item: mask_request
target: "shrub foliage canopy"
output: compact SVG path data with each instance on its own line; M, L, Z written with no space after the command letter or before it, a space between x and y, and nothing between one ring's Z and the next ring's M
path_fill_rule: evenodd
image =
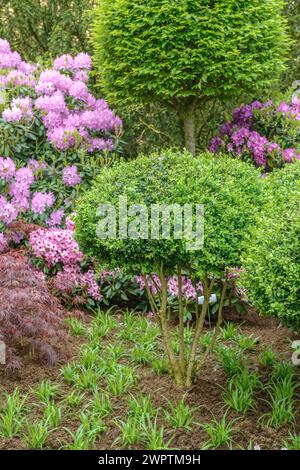
M189 153L181 154L166 150L162 155L153 155L149 157L140 157L134 161L103 170L97 179L92 190L87 192L78 202L77 208L76 227L77 239L84 250L90 255L106 261L111 265L125 267L134 272L158 272L162 262L172 275L177 264L181 264L186 268L196 269L200 277L210 272L217 277L222 276L225 268L239 266L239 258L249 225L256 219L255 206L261 204L261 182L258 171L245 163L226 157L215 157L210 154L202 154L200 158L193 159ZM202 204L205 212L204 221L205 240L203 249L192 251L186 249L186 239L175 239L173 231L169 239L133 239L129 237L122 239L99 239L97 235L97 225L100 219L98 211L99 204L111 203L116 209L117 218L119 213L119 196L125 196L128 205L145 205L148 211L148 220L151 220L151 204L167 205Z
M244 259L244 265L246 269L244 277L244 284L248 290L249 298L262 314L275 315L286 324L300 327L300 161L296 163L276 171L269 176L266 182L266 204L253 232Z
M222 318L222 308L228 284L228 267L240 265L240 256L250 228L256 219L255 206L259 207L262 199L261 180L258 170L243 162L226 157L214 157L210 154L205 154L198 158L194 158L189 154L180 154L169 151L149 157L141 157L129 163L125 163L103 171L96 181L93 189L85 194L78 203L76 221L77 238L83 250L89 255L107 263L110 267L119 266L133 273L142 273L152 311L158 315L166 354L176 382L181 385L191 386L195 368L200 337L202 333L210 296L216 283L222 284L222 293L219 303L218 320L213 342L216 341ZM184 231L182 238L177 238L174 233L179 219L170 217L172 228L167 238L162 237L164 227L160 218L159 238L154 239L150 237L150 228L145 238L134 238L129 234L120 239L120 231L114 239L97 236L98 225L104 213L99 210L100 205L111 204L119 214L121 196L126 199L130 223L134 222L131 211L132 205L152 224L152 209L155 204L182 207L186 204L193 207L202 204L204 208L204 247L193 250L186 243L194 240ZM181 280L183 272L188 272L195 282L201 280L205 301L199 315L197 295L195 301L195 313L197 321L191 346L184 346L184 311ZM180 349L179 360L175 355L171 345L171 338L167 316L167 277L178 274ZM147 279L157 275L160 285L158 306L147 284ZM204 363L209 352L207 348L198 368ZM119 218L117 224L119 229L123 221Z

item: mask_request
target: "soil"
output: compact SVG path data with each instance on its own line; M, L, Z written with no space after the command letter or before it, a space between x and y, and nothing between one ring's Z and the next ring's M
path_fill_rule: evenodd
M181 429L174 432L163 419L163 413L158 418L165 427L165 441L173 437L170 447L185 450L201 449L203 445L208 439L206 432L200 427L198 423L207 423L214 417L219 420L224 414L225 410L222 398L223 391L226 381L226 376L223 370L216 366L216 360L212 355L194 385L189 391L175 387L169 375L158 376L148 367L140 367L139 372L139 384L129 391L135 395L141 392L150 396L156 408L167 407L167 399L175 403L185 396L186 402L196 409L194 413L195 423L191 432ZM259 391L256 397L257 401L257 408L244 416L233 411L227 411L227 420L236 420L234 426L236 430L234 434L233 448L247 448L250 443L257 444L263 449L281 449L290 432L300 433L300 408L298 399L295 426L284 426L278 430L268 428L261 419L268 409L266 400L268 396L265 392ZM258 369L263 380L267 381L270 375L270 369L258 366L258 355L263 348L270 345L282 359L290 360L291 354L290 341L298 338L292 331L278 324L277 320L266 318L260 318L253 310L241 318L234 311L227 311L226 318L241 325L243 333L248 335L252 334L258 338L257 349L250 354L252 369ZM59 366L45 367L28 361L20 371L14 372L7 372L4 367L0 367L0 378L1 396L4 392L12 392L16 386L26 392L46 378L55 381L59 380ZM101 450L120 448L120 444L113 444L119 433L113 421L117 416L126 419L128 394L117 398L112 398L113 412L106 422L108 429L96 443L96 449ZM61 448L61 443L67 439L63 426L75 431L79 424L76 414L67 418L47 443L48 448ZM70 336L61 347L69 359L75 357L82 341ZM10 440L0 438L0 449L25 449L26 445L18 438ZM136 447L136 449L142 449L141 445ZM36 416L40 418L38 410Z

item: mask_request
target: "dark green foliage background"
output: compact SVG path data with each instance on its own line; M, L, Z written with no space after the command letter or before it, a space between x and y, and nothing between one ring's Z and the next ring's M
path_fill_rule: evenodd
M243 284L248 290L249 298L261 313L268 315L275 315L285 323L299 327L300 323L300 161L292 165L288 165L283 169L274 171L266 181L266 203L257 221L257 227L253 230L247 250L244 256L244 266L246 270L243 280Z
M88 40L88 30L91 18L91 12L96 0L0 0L0 37L7 39L10 43L13 49L18 51L24 59L34 61L38 58L54 57L66 53L72 53L91 50Z

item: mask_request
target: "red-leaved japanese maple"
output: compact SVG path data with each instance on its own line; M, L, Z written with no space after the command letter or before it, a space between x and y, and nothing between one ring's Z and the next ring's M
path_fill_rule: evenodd
M21 252L11 251L5 254L0 255L0 339L5 342L7 350L7 366L17 368L22 365L21 356L27 353L43 363L53 364L59 359L58 346L59 342L66 334L62 322L64 312L59 302L49 291L42 274L35 271L30 265L26 257Z

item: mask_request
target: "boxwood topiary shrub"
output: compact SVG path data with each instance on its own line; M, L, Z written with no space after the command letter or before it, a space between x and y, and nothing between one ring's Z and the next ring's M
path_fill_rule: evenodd
M263 216L259 218L257 226L253 229L251 239L244 256L244 266L246 270L242 280L243 284L247 288L250 301L265 315L275 315L284 323L299 328L300 324L300 161L295 164L273 172L266 180L266 202L263 212Z
M190 386L197 370L205 361L209 353L210 347L200 359L198 349L208 307L209 298L216 284L220 283L222 287L219 303L218 320L211 348L216 340L222 317L222 308L227 288L228 268L240 266L240 256L245 244L248 240L248 233L255 220L256 210L262 203L262 181L258 170L245 163L228 158L215 157L208 153L194 159L189 153L180 154L167 150L163 154L144 157L104 170L95 182L94 187L80 199L77 206L76 227L76 236L81 248L86 254L107 263L110 268L118 266L131 272L142 274L153 313L157 316L161 329L164 346L171 370L177 384ZM120 208L119 201L120 196L127 198L128 210L128 235L132 235L131 230L137 220L130 208L133 204L145 206L145 210L138 205L139 216L149 218L154 204L164 205L203 205L205 213L204 220L204 247L191 250L188 242L196 240L186 235L181 239L177 239L177 221L173 212L170 218L172 227L169 238L146 239L124 235L120 239L118 230L116 239L99 237L99 229L105 221L104 212L98 209L101 204L112 204L118 212ZM200 312L195 298L195 314L196 320L193 339L190 345L184 344L184 305L181 281L183 273L189 275L195 283L202 282L205 301ZM180 353L178 358L171 347L170 326L168 321L167 276L178 275L179 321ZM123 222L119 220L116 228L121 229ZM194 229L196 220L194 211Z

